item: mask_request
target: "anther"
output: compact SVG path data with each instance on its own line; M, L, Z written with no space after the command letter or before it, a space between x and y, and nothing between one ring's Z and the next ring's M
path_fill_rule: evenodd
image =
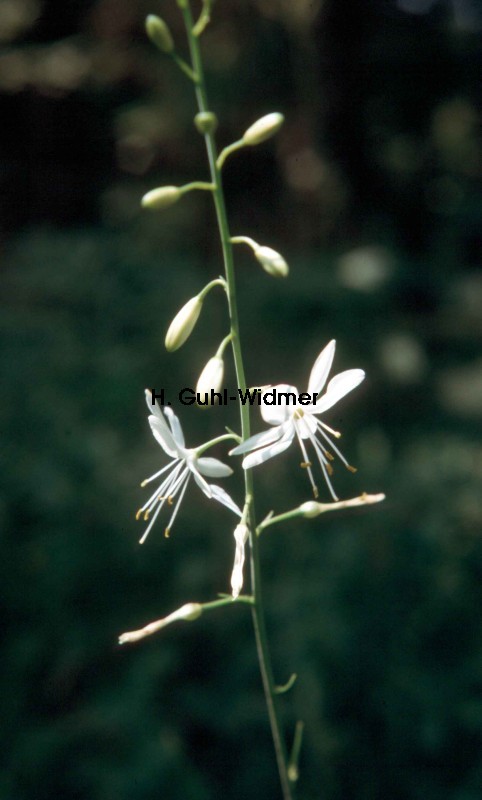
M330 463L327 463L325 466L329 476L331 477L332 476L334 472L333 468Z
M148 521L149 517L149 512L147 509L144 513L144 521Z
M301 468L305 469L309 469L312 465L312 463L310 462L301 462L300 465Z
M171 495L167 497L167 501L169 506L172 506L174 502L174 497Z
M313 486L313 494L316 500L319 496L319 493L317 487L315 486Z
M170 531L169 527L166 527L164 532L164 536L165 538L169 538L170 536Z
M135 516L135 517L137 521L139 520L142 513L142 508L138 510Z
M350 472L355 473L357 472L357 468L354 467L350 465L347 465L347 468Z
M295 411L293 416L297 419L301 419L304 415L304 411L301 409L299 408Z
M329 461L333 461L335 457L327 450L325 450L323 451L325 455L328 459Z

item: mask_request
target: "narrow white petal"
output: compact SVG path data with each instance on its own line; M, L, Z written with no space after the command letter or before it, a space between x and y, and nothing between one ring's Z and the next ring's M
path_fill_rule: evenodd
M210 485L207 482L197 470L196 468L191 467L191 471L194 476L196 482L206 496L210 499L212 498L212 493Z
M311 371L307 390L309 394L318 393L323 389L330 371L334 356L336 343L335 340L331 340L327 346L322 351L316 360Z
M201 474L210 477L218 478L223 477L227 477L233 474L233 470L218 459L210 457L200 457L196 459L196 464L197 468Z
M338 374L329 383L325 393L316 403L311 409L313 413L321 413L335 405L340 399L359 385L365 377L364 371L359 369L351 369Z
M261 414L264 421L271 425L280 425L287 421L296 407L296 403L291 403L288 405L285 397L279 403L279 396L280 392L293 394L297 397L299 393L295 386L284 384L280 384L271 387L262 393L261 408ZM274 392L275 393L270 399L274 399L274 405L267 405L265 398Z
M228 493L222 488L216 485L210 484L209 487L212 494L212 498L216 500L221 503L237 515L241 517L242 513L238 506L232 499Z
M178 447L185 448L185 440L181 425L179 419L169 407L166 407L164 411L165 415L167 416L172 433L174 439Z
M148 419L153 435L166 453L172 458L177 459L179 456L177 447L172 435L167 426L166 423L157 416L151 415Z
M245 441L230 451L229 455L239 455L270 444L282 437L283 433L282 426L277 426L269 430L261 432L250 437Z
M278 442L248 455L243 461L242 465L244 469L248 469L263 463L269 459L281 453L289 447L292 441L294 434L294 429L289 438L284 438Z

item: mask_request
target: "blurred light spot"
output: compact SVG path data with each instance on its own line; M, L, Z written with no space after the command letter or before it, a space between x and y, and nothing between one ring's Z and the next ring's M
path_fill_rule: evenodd
M470 317L482 322L482 275L479 271L459 278L450 293L449 298L450 304L455 306L454 312L463 313L465 317Z
M450 412L469 417L482 417L482 358L469 365L445 370L440 375L438 382L440 401L443 407Z
M205 47L204 54L205 60L209 65L210 69L220 72L231 69L236 62L240 52L240 46L237 32L234 26L230 24L225 23L212 28L208 28L205 35Z
M376 290L386 282L392 274L394 265L392 256L388 250L381 246L373 245L355 248L341 256L338 261L338 278L341 284L348 288L365 292L371 292Z
M29 81L30 67L27 56L18 51L4 54L0 56L0 90L7 92L15 93L23 90Z
M446 166L467 175L475 175L479 173L481 155L478 137L478 114L472 104L463 98L458 97L450 100L439 106L434 112L432 121L431 134L434 145Z
M0 41L5 42L11 41L17 37L34 24L39 14L39 4L34 0L0 0Z
M142 195L142 189L132 187L128 185L117 184L113 186L101 196L101 209L102 217L105 223L117 227L130 222L138 216L140 212L140 199Z
M281 19L285 24L287 28L298 28L305 27L311 24L319 12L321 7L321 0L288 0L257 0L258 7L261 14L270 19Z
M454 21L457 27L463 30L475 30L479 29L482 23L482 14L480 10L479 0L451 0L451 3ZM401 10L409 13L422 15L428 13L435 5L447 5L446 0L398 0L398 5Z
M326 180L329 167L318 155L312 148L308 147L298 151L286 158L285 166L287 181L293 188L303 191L315 191Z
M142 175L146 173L153 163L156 151L152 144L148 139L141 135L132 134L123 137L118 140L116 144L117 158L120 169L126 172L136 175Z
M32 76L32 80L44 93L73 91L84 81L90 70L90 59L76 47L69 43L62 42L44 49L40 52Z
M371 427L362 430L358 437L357 444L357 451L358 453L356 462L359 469L363 468L371 472L378 472L380 473L389 468L392 458L392 452L390 440L384 430L379 427Z
M385 337L379 346L378 350L380 363L386 374L393 380L399 383L407 384L417 382L422 378L427 369L427 359L423 348L415 337L406 333L395 333Z

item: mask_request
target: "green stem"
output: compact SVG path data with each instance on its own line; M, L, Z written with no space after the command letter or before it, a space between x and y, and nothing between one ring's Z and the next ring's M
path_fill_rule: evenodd
M292 800L292 791L288 774L288 759L281 724L269 651L264 617L258 544L255 532L254 505L250 503L250 562L253 603L252 610L253 622L260 669L273 738L283 796L283 800ZM247 387L239 334L239 323L237 306L233 255L220 169L217 157L217 150L213 132L207 132L205 136L211 179L214 185L213 196L222 248L227 286L227 294L235 369L239 387ZM197 77L196 86L196 96L199 112L206 112L210 110L208 102L203 67L198 39L193 32L193 21L189 0L178 1L183 16L189 43L193 69ZM243 442L250 436L249 406L240 405L240 412ZM251 471L245 470L245 491L246 499L253 496L253 484Z

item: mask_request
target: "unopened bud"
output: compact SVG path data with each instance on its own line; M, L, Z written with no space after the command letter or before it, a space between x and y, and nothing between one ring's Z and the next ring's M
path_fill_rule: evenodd
M182 194L181 190L175 186L164 186L151 190L142 197L141 203L142 207L152 210L160 210L168 207L174 204L181 198Z
M322 505L314 501L308 501L299 506L299 510L302 515L307 518L313 518L321 514L323 510Z
M218 126L218 120L216 115L212 112L208 111L203 111L205 112L200 112L195 116L194 121L196 128L200 134L207 134L214 133Z
M259 119L247 129L242 138L245 145L253 146L261 143L275 135L282 125L284 121L284 116L278 112L273 112Z
M179 311L171 323L167 332L165 340L165 346L167 350L171 352L176 350L183 345L190 335L199 317L202 308L203 302L198 295L187 302Z
M146 19L145 25L147 34L152 43L161 51L167 54L173 53L174 48L174 42L170 31L166 23L162 19L155 15L149 15Z
M209 396L211 395L211 390L214 392L219 392L222 386L224 374L224 359L218 356L214 356L208 361L202 371L197 383L196 392L201 395L205 394Z
M317 516L322 513L353 507L368 505L380 502L385 499L385 495L382 493L371 495L363 492L360 496L346 500L329 503L319 503L315 501L309 501L302 504L298 509L301 515L307 518L312 518Z
M254 255L265 271L269 274L275 277L288 277L289 269L288 265L282 256L276 251L269 247L263 246L259 246L254 249Z
M202 613L203 609L201 604L197 603L187 603L164 618L151 623L140 629L122 634L119 638L119 644L123 644L137 641L158 631L172 623L179 620L192 621L198 618Z

